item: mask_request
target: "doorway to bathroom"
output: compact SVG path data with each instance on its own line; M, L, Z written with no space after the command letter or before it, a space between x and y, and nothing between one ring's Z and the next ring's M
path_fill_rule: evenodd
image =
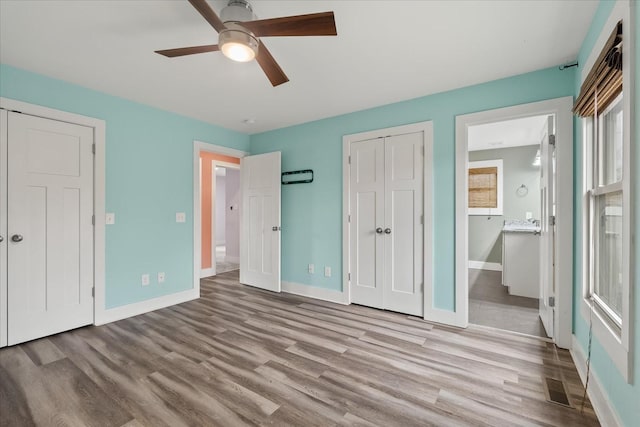
M548 114L474 125L468 128L468 243L469 323L543 337L548 337L540 312L541 284L544 274L541 270L543 240L541 230L542 200L547 192L544 182L546 175L542 170L542 152L548 139L554 132L554 118ZM553 161L544 166L553 169Z

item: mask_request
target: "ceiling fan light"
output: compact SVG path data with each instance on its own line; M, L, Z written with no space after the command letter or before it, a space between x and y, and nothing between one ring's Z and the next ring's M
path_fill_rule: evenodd
M220 49L225 56L237 62L247 62L253 60L256 56L258 52L259 43L257 39L247 32L240 29L230 28L219 33L219 43ZM230 26L234 24L226 24Z

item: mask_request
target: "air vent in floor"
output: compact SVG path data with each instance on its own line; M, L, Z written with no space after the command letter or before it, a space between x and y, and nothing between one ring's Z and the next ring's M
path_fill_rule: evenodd
M545 377L545 392L547 400L550 402L569 407L572 407L571 403L567 394L566 389L563 382L559 380L553 378Z

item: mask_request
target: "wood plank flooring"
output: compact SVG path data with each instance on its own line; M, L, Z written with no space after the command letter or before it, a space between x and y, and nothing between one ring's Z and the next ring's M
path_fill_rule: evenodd
M99 327L87 327L0 350L0 426L241 426L245 425L300 426L530 426L594 426L599 424L588 401L583 413L578 409L583 389L569 354L537 338L479 328L463 330L431 324L413 317L353 305L343 306L286 294L274 294L238 284L237 271L202 281L201 299ZM564 381L575 409L546 402L544 388L546 376Z

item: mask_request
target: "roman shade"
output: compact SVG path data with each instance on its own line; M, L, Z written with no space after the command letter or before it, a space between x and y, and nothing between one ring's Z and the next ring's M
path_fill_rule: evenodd
M483 167L481 168L469 168L469 180L468 184L469 198L469 208L498 208L498 203L497 199L498 195L497 185L498 186L498 167Z
M623 78L622 71L622 46L623 42L622 29L622 20L616 24L604 47L586 78L581 87L580 93L574 105L573 110L574 114L583 117L590 117L599 112L603 111L622 91Z

